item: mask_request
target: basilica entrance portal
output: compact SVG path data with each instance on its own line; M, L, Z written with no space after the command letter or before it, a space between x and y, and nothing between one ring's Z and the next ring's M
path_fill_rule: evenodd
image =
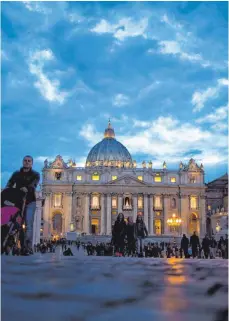
M97 235L99 232L99 219L97 219L93 218L91 221L91 233L95 235Z

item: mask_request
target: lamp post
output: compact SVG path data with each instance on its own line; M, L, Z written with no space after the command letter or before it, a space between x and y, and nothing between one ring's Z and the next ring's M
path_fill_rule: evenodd
M181 219L176 216L176 214L172 214L172 217L171 217L167 219L167 223L173 230L173 232L177 232L175 231L179 232L175 229L178 228L180 228L182 221Z

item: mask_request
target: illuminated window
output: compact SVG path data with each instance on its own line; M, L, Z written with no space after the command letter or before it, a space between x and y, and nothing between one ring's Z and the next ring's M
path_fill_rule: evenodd
M189 178L189 182L192 183L196 183L196 178L193 176Z
M117 176L112 176L112 180L116 180L117 178Z
M190 199L190 208L193 209L197 209L198 205L197 207L197 197L195 196L191 196Z
M138 178L137 176L138 180L143 181L143 176L138 176Z
M160 216L161 214L161 212L156 211L155 214L156 212L156 216Z
M157 235L161 235L162 233L162 231L161 220L155 220L154 223L154 233Z
M113 196L115 197L112 197L112 208L117 208L117 197Z
M97 195L93 195L91 199L91 208L94 209L99 209L99 196Z
M101 180L100 179L100 177L99 173L95 172L92 176L92 180L97 181Z
M62 194L58 193L59 194L54 194L54 207L61 207L62 205Z
M171 177L170 180L171 183L175 183L176 182L176 178L175 177Z
M144 197L140 196L138 198L138 208L143 208L143 198Z
M155 196L154 200L154 204L155 208L161 208L161 197L159 196Z
M211 205L208 205L208 210L211 210Z
M81 175L77 175L76 179L77 181L81 181L82 180L82 176Z
M161 176L155 176L154 179L155 182L161 182L162 180Z

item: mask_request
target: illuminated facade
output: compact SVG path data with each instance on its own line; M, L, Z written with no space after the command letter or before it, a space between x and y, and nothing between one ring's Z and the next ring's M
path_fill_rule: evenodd
M200 235L205 234L206 224L204 170L202 164L198 166L194 160L190 159L189 163L185 165L181 162L178 170L168 170L165 161L160 169L155 169L152 162L143 162L141 167L137 167L137 163L132 158L126 147L116 140L114 130L109 122L102 141L95 145L89 153L84 167L77 167L76 163L71 160L66 164L60 155L52 162L45 161L43 170L42 191L45 202L42 221L43 227L41 237L47 238L64 236L68 231L90 234L111 235L112 227L117 216L121 212L127 217L132 215L134 222L138 214L142 215L150 235L180 235L184 233L190 235L194 230ZM169 219L175 217L179 220L175 227Z

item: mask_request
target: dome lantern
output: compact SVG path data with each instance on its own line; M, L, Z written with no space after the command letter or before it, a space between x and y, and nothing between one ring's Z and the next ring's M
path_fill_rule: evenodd
M114 130L111 125L110 119L109 118L108 125L108 126L105 130L104 134L104 138L115 138L115 135Z

